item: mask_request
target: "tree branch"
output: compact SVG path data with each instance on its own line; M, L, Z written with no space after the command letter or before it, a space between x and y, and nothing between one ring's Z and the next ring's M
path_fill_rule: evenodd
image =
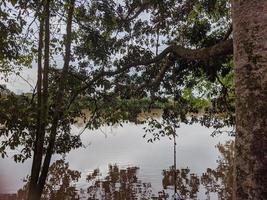
M112 76L126 71L132 67L134 67L144 65L148 65L159 62L160 61L166 57L169 53L173 53L175 59L179 59L180 58L190 60L200 60L205 61L216 58L217 57L223 56L230 55L233 53L233 41L234 40L230 39L229 40L223 41L210 47L203 48L199 49L191 49L176 45L171 45L166 48L159 54L153 58L149 60L142 60L134 63L130 63L119 69L115 71L111 71L101 72L97 75L100 76Z
M219 42L218 44L212 45L214 46L198 49L190 49L179 46L174 45L170 46L170 51L174 53L174 54L177 58L181 58L189 60L200 60L205 61L216 58L217 57L223 56L230 55L233 53L233 40L231 39L228 40Z
M68 106L68 109L72 103L73 103L75 99L80 93L88 88L96 81L106 76L109 77L122 73L128 70L133 67L141 66L142 65L146 66L159 62L163 59L170 53L172 53L175 59L179 59L180 58L190 60L200 60L205 61L216 58L217 57L223 56L230 55L233 53L233 41L234 40L230 39L228 40L219 42L219 43L212 46L199 49L191 49L176 45L171 45L166 48L159 54L153 58L149 60L146 59L138 61L139 62L130 63L119 69L112 71L101 71L97 74L90 80L84 83L86 84L80 88L73 96ZM165 74L164 69L162 74Z
M232 28L232 24L227 31L225 35L222 40L224 41L228 39L231 34L233 29Z
M138 8L139 8L136 12L136 13L131 16L130 16L137 7L133 8L132 8L129 10L127 15L126 16L126 17L121 16L121 20L125 23L125 22L129 22L135 19L136 18L145 10L150 6L150 3L145 3L141 4ZM121 15L118 12L119 16Z

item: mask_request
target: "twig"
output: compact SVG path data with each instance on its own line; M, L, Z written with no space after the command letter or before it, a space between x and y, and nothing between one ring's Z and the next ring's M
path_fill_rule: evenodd
M32 89L34 92L35 87L26 79L19 74L17 75L28 84Z

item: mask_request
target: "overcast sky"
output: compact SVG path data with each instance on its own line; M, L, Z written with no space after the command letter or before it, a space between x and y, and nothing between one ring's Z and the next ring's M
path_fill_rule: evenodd
M34 65L31 69L25 69L21 71L21 75L20 76L12 75L8 77L8 82L2 79L0 80L0 84L2 84L6 85L8 89L14 92L19 94L24 93L31 92L33 91L31 85L30 87L30 83L34 88L37 79L37 75L36 68ZM0 76L1 78L4 76ZM21 78L22 77L24 78ZM24 79L26 80L23 80Z

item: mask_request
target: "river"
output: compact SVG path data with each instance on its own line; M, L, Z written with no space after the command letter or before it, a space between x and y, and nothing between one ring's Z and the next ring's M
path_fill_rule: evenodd
M172 184L166 183L166 180L171 182L170 177L166 177L171 166L173 166L173 141L167 138L163 138L153 143L147 143L147 139L142 137L145 132L143 128L146 125L138 125L127 123L117 127L104 126L99 130L94 131L88 130L84 131L82 135L82 140L85 147L74 150L67 154L64 158L64 163L68 163L68 169L79 171L80 177L70 182L73 187L75 187L80 199L85 199L91 196L91 199L150 199L160 199L159 196L165 193L169 195L161 199L170 199L173 193ZM212 130L196 124L194 125L182 125L177 131L177 153L176 158L178 173L180 172L180 181L178 191L186 199L223 199L220 195L218 191L206 194L204 182L200 177L209 169L216 169L219 163L218 161L222 156L218 148L214 147L219 143L224 144L233 138L225 134L211 136ZM25 184L22 180L30 173L31 161L29 160L22 164L16 163L10 158L0 159L0 193L14 193ZM84 128L77 126L72 126L73 133L79 133ZM197 190L191 184L195 176L198 177ZM109 188L107 191L103 185L100 188L100 182L107 184ZM112 177L114 173L118 176L116 180L112 182ZM89 181L88 174L96 172ZM187 178L181 169L187 169ZM62 158L56 154L54 161ZM114 192L119 191L119 196L114 196ZM123 182L123 176L129 178ZM111 184L116 188L111 191ZM124 193L135 193L133 194L123 194ZM223 180L218 183L222 184ZM127 186L123 188L123 184Z

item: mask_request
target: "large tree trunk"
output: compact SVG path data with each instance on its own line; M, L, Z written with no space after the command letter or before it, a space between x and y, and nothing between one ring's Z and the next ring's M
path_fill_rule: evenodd
M232 0L233 25L234 39L234 56L235 70L236 102L236 148L235 173L236 177L235 192L235 199L240 200L248 199L263 200L267 200L267 122L267 0Z

